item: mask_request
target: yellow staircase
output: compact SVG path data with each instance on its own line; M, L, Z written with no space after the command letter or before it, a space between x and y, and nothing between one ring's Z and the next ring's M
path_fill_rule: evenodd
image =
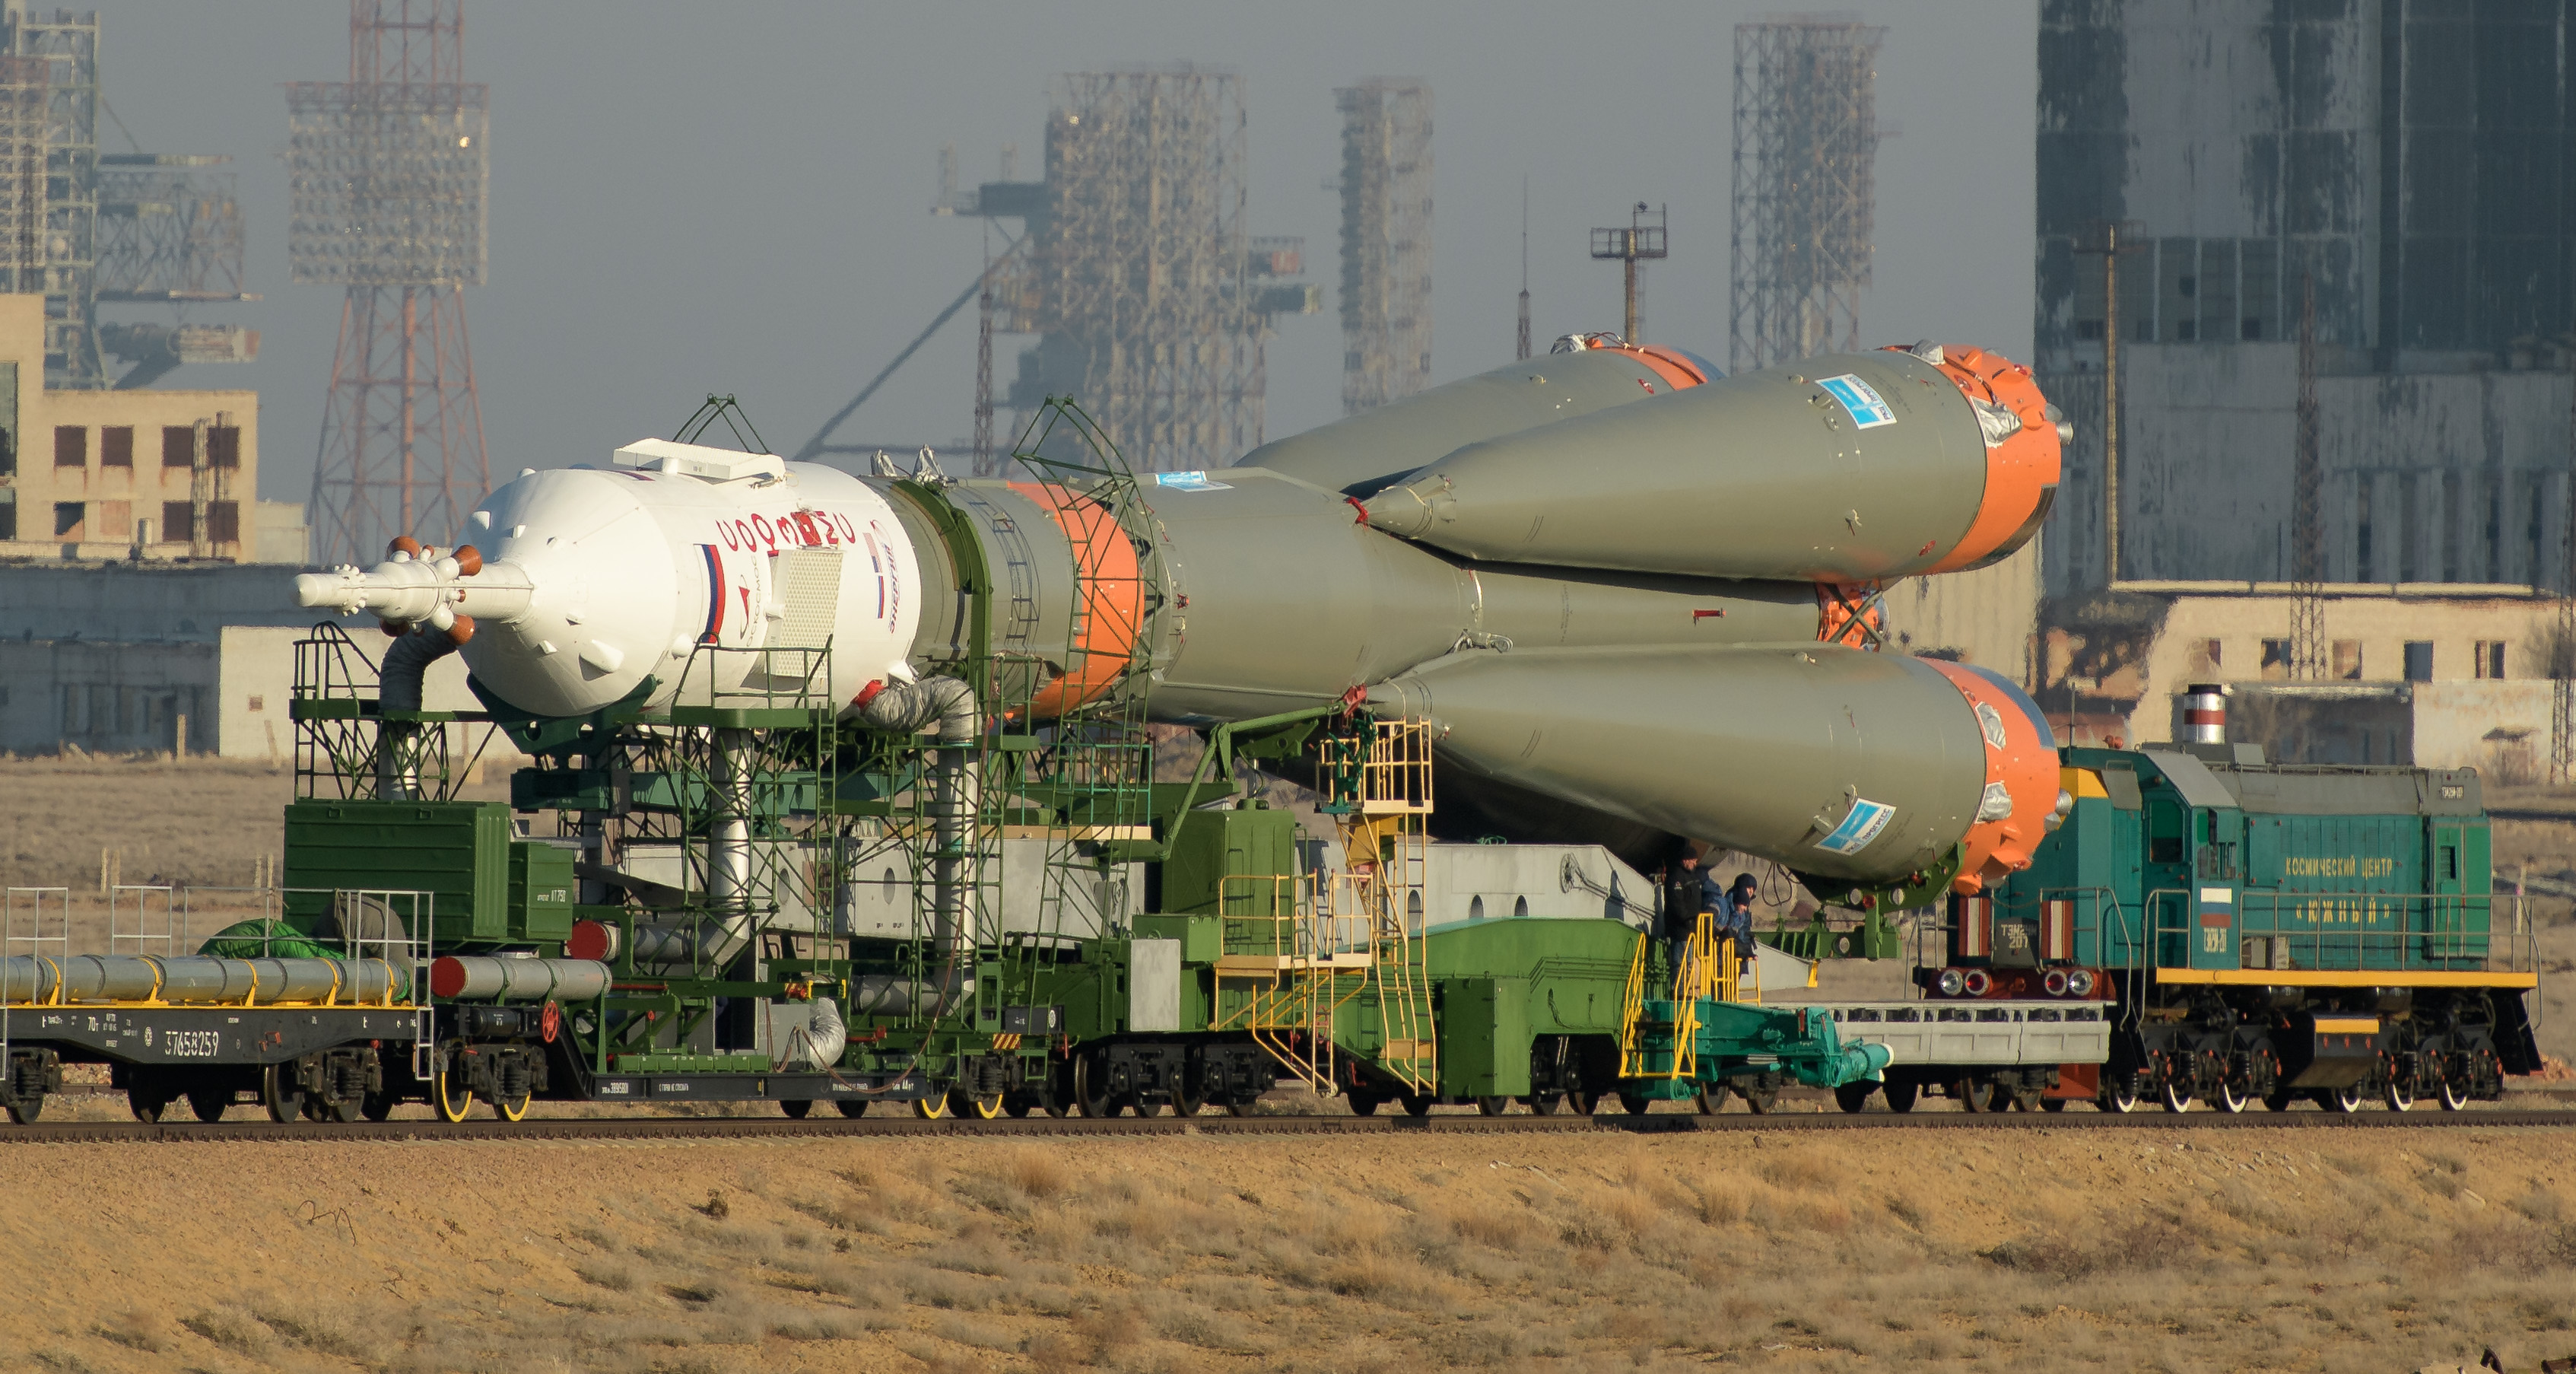
M1239 999L1211 1028L1245 1030L1280 1064L1326 1096L1335 1092L1336 1031L1346 1006L1370 993L1380 1049L1371 1062L1411 1091L1429 1093L1438 1088L1437 1045L1422 933L1428 818L1432 810L1430 732L1423 722L1374 721L1354 770L1348 810L1337 818L1346 861L1343 871L1310 873L1303 879L1227 878L1225 944L1215 971L1221 1007L1230 988Z

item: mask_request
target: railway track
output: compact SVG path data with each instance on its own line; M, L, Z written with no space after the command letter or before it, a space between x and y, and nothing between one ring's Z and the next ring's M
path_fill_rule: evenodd
M225 1142L307 1143L483 1141L651 1141L958 1136L1007 1138L1344 1136L1566 1134L1662 1135L1701 1132L1831 1132L1909 1130L2339 1130L2401 1128L2576 1128L2576 1111L2362 1112L2351 1115L2296 1109L2281 1113L2008 1114L1934 1113L1655 1115L1576 1117L1503 1116L1363 1117L1038 1118L993 1120L694 1118L352 1123L213 1122L209 1123L59 1122L0 1128L0 1145Z

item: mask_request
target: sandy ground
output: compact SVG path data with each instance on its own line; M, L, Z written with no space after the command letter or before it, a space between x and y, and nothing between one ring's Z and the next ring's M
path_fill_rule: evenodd
M1731 1138L1060 1141L1037 1145L955 1140L604 1145L574 1144L7 1146L0 1268L12 1293L0 1366L58 1370L1245 1370L1854 1368L2406 1370L2494 1350L2515 1370L2576 1352L2576 1174L2564 1134L2496 1129L2247 1136L2220 1132Z

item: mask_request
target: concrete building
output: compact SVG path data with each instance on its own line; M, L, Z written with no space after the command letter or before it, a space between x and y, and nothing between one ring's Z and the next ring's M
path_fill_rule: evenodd
M295 738L289 710L296 670L296 642L311 633L306 628L231 625L202 638L175 642L0 639L0 751L20 753L58 752L67 743L92 752L184 752L283 762L292 758ZM461 659L452 655L431 666L423 703L430 710L477 710ZM384 638L370 630L355 641L364 652L380 657ZM370 671L354 674L360 686L372 686ZM450 747L470 746L461 733Z
M1997 672L2029 689L2040 685L2039 630L2045 531L2014 555L1992 566L1967 572L1904 579L1887 588L1883 603L1891 649L1974 664Z
M2105 223L2119 222L2121 578L2286 580L2294 576L2294 460L2303 285L2313 285L2329 581L2537 583L2555 588L2563 577L2576 309L2576 141L2570 137L2570 0L2464 5L2418 0L2314 0L2291 8L2262 0L2043 0L2040 27L2035 352L2042 383L2077 426L2052 524L2044 583L2053 597L2102 586L2104 577Z
M306 538L301 505L258 501L258 396L253 391L46 389L43 297L0 294L0 565L14 560L178 562L304 562Z
M2527 587L2462 584L2330 585L2325 620L2330 675L2320 681L2289 678L2291 588L2283 583L2141 582L2060 602L2067 615L2043 633L2040 699L2064 742L2094 744L2116 737L2132 745L2178 739L2182 696L2196 682L2229 686L2232 739L2261 744L2275 761L2477 768L2492 780L2509 784L2535 781L2548 760L2556 601Z

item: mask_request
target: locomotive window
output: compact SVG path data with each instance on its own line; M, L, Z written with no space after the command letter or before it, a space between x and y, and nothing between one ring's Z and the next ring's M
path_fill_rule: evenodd
M1890 1010L1886 1013L1886 1020L1890 1022L1901 1022L1906 1023L1919 1022L1922 1018L1920 1008L1898 1008Z
M2009 1009L1980 1009L1975 1014L1975 1021L1982 1023L2009 1023L2014 1017Z
M1883 1020L1880 1010L1869 1008L1853 1008L1845 1012L1837 1012L1837 1018L1855 1022L1874 1022Z
M2186 822L2182 811L2170 802L2160 799L2148 808L2148 861L2152 863L2173 864L2183 862Z
M2031 1022L2038 1023L2052 1023L2061 1021L2062 1015L2060 1011L2048 1008L2032 1009L2028 1014L2026 1019Z

